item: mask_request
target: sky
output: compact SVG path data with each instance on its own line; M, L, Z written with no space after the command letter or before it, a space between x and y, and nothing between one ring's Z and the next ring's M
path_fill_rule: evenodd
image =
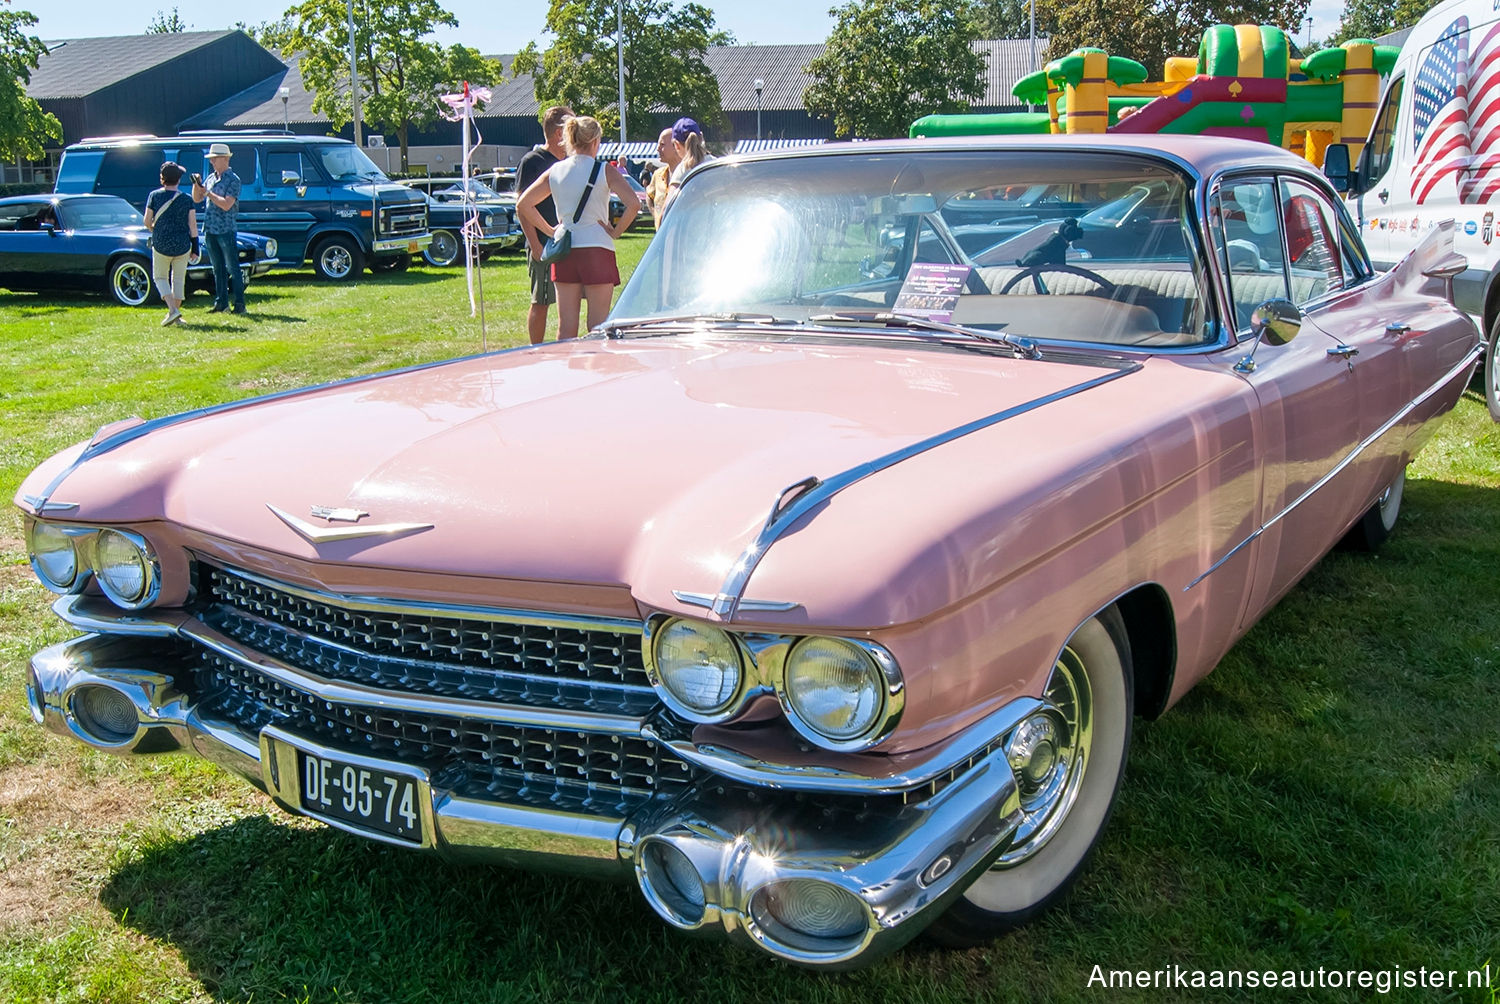
M12 7L29 10L40 19L34 31L45 40L141 34L159 11L176 10L193 30L219 30L238 20L253 25L276 19L293 4L292 0L236 0L227 4L182 2L178 0L12 0ZM840 0L708 0L707 5L714 11L718 26L733 33L740 44L790 44L823 42L834 25L826 10ZM446 44L463 43L487 55L512 54L532 39L545 49L543 32L548 0L443 0L443 6L459 19L459 29L445 29L437 35ZM1343 0L1315 0L1311 8L1314 38L1325 38L1337 27ZM1304 26L1294 33L1299 41L1308 37Z

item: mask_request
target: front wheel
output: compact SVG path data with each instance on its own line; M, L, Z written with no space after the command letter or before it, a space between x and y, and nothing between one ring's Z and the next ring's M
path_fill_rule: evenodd
M1021 723L1008 745L1008 754L1019 790L1023 816L1009 847L928 930L937 941L958 948L982 944L1034 918L1055 903L1076 879L1109 819L1122 778L1130 739L1133 708L1132 670L1127 636L1121 616L1113 606L1086 621L1073 634L1058 657L1043 694L1045 710Z
M1497 317L1490 331L1484 368L1485 378L1485 393L1486 401L1492 420L1500 422L1500 316Z
M323 279L333 281L347 281L357 278L364 268L364 254L357 242L348 236L334 235L325 239L318 247L314 255L313 263L316 274Z
M1380 547L1394 529L1397 522L1404 493L1406 470L1404 466L1398 474L1356 524L1350 529L1341 543L1349 550L1373 552Z
M125 306L136 307L144 305L152 296L152 279L149 267L144 260L131 256L119 258L110 268L107 277L107 289L118 303Z
M430 265L437 267L450 267L458 260L462 250L462 243L454 232L442 229L433 229L431 233L432 241L422 252L423 259Z

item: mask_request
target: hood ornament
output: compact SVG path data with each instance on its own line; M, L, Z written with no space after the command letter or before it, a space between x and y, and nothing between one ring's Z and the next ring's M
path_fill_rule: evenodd
M310 514L314 517L323 519L331 522L338 521L353 523L357 523L359 519L370 515L369 513L352 507L332 507L313 505L310 509Z
M390 536L433 529L434 524L412 523L397 523L320 527L306 522L272 505L266 504L269 510L304 539L314 544L376 536ZM311 515L328 520L352 523L370 514L354 508L336 508L312 506Z

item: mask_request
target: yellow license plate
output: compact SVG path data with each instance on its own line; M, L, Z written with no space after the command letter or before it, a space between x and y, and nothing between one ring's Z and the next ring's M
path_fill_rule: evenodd
M419 249L419 245L417 241L410 241L408 244L408 251L415 254Z

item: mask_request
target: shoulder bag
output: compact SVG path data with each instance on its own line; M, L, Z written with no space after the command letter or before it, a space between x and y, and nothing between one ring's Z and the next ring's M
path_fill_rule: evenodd
M571 234L564 225L560 224L555 230L553 236L548 239L539 258L540 263L549 265L564 259L571 250ZM596 158L588 183L583 192L571 222L576 225L581 217L602 166L602 161Z

